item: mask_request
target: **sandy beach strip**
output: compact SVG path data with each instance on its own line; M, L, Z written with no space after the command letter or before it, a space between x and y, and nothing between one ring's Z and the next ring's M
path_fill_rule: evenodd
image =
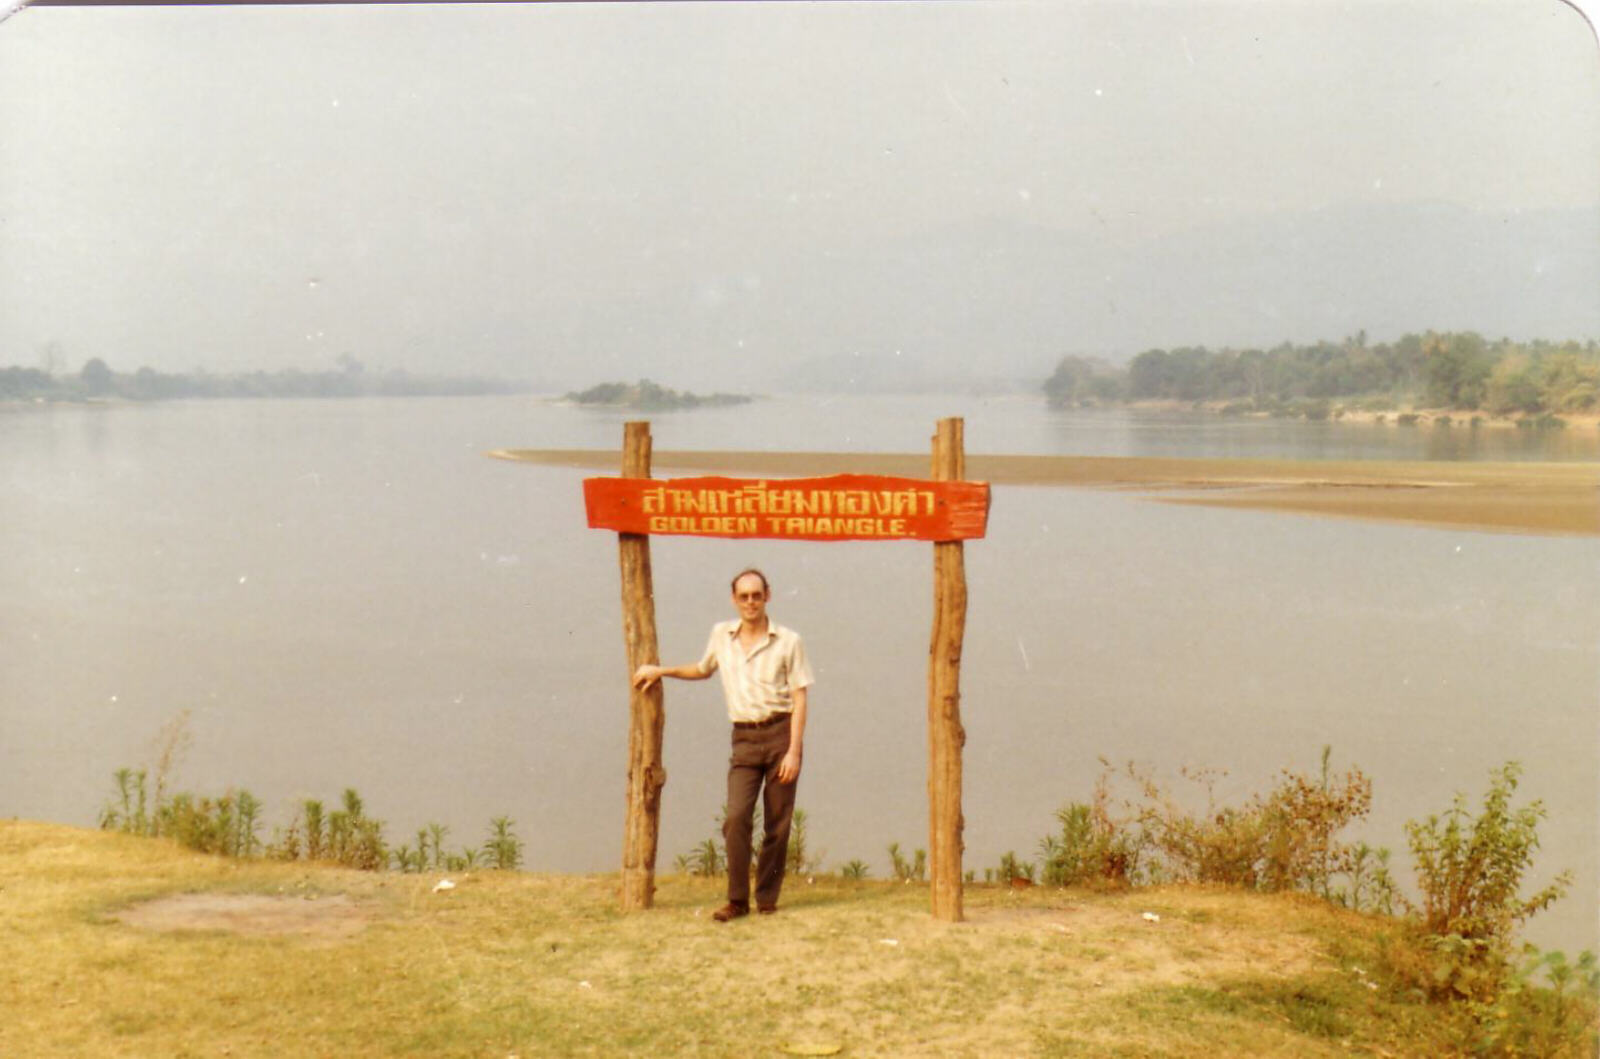
M1141 491L1165 502L1262 510L1518 533L1600 536L1600 463L1305 461L969 454L966 477L999 485L1096 487ZM916 454L720 451L656 451L651 462L657 476L701 474L790 477L851 473L928 477L930 457ZM494 458L615 473L621 459L618 450L514 450L489 452Z

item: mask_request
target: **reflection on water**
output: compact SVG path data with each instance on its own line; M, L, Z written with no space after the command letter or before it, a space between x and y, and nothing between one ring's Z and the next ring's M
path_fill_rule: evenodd
M397 841L431 819L450 826L452 843L476 842L491 815L516 818L535 868L610 871L620 848L627 701L613 538L584 529L578 471L484 459L494 447L618 448L622 418L516 398L207 403L1 415L0 638L7 652L0 692L0 813L91 825L118 766L148 762L154 734L182 709L192 710L195 747L177 780L206 790L248 786L280 821L291 799L357 787ZM1013 487L996 489L989 538L966 549L972 600L963 674L969 867L992 866L1006 849L1028 856L1063 802L1089 796L1100 756L1140 760L1170 778L1186 763L1231 770L1223 798L1264 787L1280 767L1313 770L1323 744L1373 775L1377 798L1366 836L1401 851L1404 819L1447 807L1454 791L1481 792L1490 768L1515 757L1527 767L1522 792L1549 806L1539 871L1573 868L1577 895L1534 923L1534 941L1570 949L1597 946L1591 896L1600 877L1600 774L1592 706L1600 665L1592 618L1600 609L1600 548L1593 541L1427 529L1153 504L1123 492ZM806 632L820 679L800 797L828 865L859 857L883 875L889 841L912 849L926 833L924 683L931 596L929 549L912 543L816 545L659 538L652 546L662 650L669 661L697 657L709 623L725 616L727 574L753 563L774 578L774 616ZM939 415L965 414L969 451L1333 459L1425 456L1396 428L1053 412L1034 400L811 398L655 417L656 448L923 450ZM721 801L726 734L717 690L710 684L669 688L662 864L711 834Z
M1203 413L1087 409L1047 411L1060 451L1077 454L1238 459L1366 460L1588 461L1600 459L1600 432L1589 430L1533 430L1498 426L1473 428L1460 423L1447 427L1225 417Z

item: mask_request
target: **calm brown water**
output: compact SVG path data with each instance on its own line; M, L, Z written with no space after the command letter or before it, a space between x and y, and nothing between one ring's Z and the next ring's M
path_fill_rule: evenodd
M186 709L195 742L175 779L189 789L250 788L283 820L293 799L357 787L396 843L434 819L451 826L447 843L478 842L491 815L514 816L535 870L613 871L620 851L626 706L614 539L584 528L578 472L486 460L492 447L617 447L622 419L512 397L452 400L192 404L0 414L0 814L92 824L118 766L148 763L158 729ZM1527 767L1522 792L1549 806L1539 874L1574 869L1575 893L1528 931L1540 945L1597 948L1596 887L1600 872L1600 644L1600 544L1590 541L1423 529L1153 504L1130 494L1049 488L999 488L989 538L966 549L971 597L964 675L968 867L993 866L1007 849L1029 857L1063 802L1089 797L1100 757L1137 760L1174 779L1181 765L1228 769L1219 797L1263 788L1282 766L1313 771L1323 745L1375 778L1369 841L1403 849L1403 820L1446 808L1454 791L1481 792L1490 768L1514 758ZM658 620L667 661L695 658L710 622L726 616L726 575L753 562L774 579L773 615L805 632L819 677L800 798L827 868L858 857L885 875L887 843L926 844L924 680L931 598L929 550L917 544L806 544L658 539L654 546ZM1401 432L1323 425L1055 415L1033 400L798 399L655 419L657 447L921 451L938 415L965 414L970 452L1426 459ZM726 729L715 683L669 686L662 866L712 833L722 798ZM1593 458L1570 438L1552 448L1450 453L1451 458Z

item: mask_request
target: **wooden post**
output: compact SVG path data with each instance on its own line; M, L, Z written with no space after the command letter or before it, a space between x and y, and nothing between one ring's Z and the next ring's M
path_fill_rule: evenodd
M667 777L661 760L664 719L664 695L660 680L646 690L631 689L625 839L623 855L621 905L624 912L648 909L653 905L655 866L659 833L660 794ZM629 678L642 665L659 663L648 535L619 533L622 603ZM622 477L649 478L651 473L651 439L648 421L625 423Z
M957 923L963 920L963 879L962 750L965 740L959 709L959 674L967 601L962 541L943 541L934 543L934 614L929 669L929 701L928 705L930 838L929 861L933 918ZM965 478L963 420L959 418L940 419L933 443L932 478L936 480L961 480Z

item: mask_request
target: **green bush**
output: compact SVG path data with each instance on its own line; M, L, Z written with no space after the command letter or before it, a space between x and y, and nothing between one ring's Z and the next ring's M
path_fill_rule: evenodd
M260 803L247 791L236 793L230 792L219 798L196 797L186 792L175 794L157 807L152 834L171 838L190 849L229 856L253 856L259 844L255 834Z
M703 877L711 877L721 874L725 868L725 863L721 849L714 839L708 838L689 852L678 857L674 863L681 873Z
M1071 803L1055 812L1062 829L1058 836L1047 836L1039 842L1039 852L1043 866L1042 877L1045 885L1066 886L1082 883L1092 872L1094 834L1090 807L1082 803Z
M1539 800L1517 809L1511 804L1522 769L1513 760L1493 771L1478 815L1471 814L1465 797L1459 792L1449 810L1405 825L1416 867L1421 904L1406 903L1411 914L1411 944L1395 945L1389 957L1398 979L1431 1000L1461 1000L1490 1007L1526 991L1518 981L1511 945L1519 925L1565 895L1572 876L1564 871L1547 887L1525 897L1521 886L1539 846L1538 828L1547 811ZM1534 1006L1543 1003L1542 993L1530 993L1521 999ZM1550 957L1545 966L1565 969L1565 958ZM1522 1017L1543 1017L1531 1009L1523 1009ZM1516 1037L1509 1022L1502 1029ZM1485 1054L1555 1054L1490 1052ZM1578 964L1590 966L1592 956Z
M147 770L133 770L125 767L115 771L114 778L118 788L117 798L103 807L100 816L100 827L105 830L115 830L131 834L152 835L152 822L148 811Z
M514 821L506 815L491 820L489 834L482 848L488 866L499 870L515 870L521 866L523 853L523 843L513 832Z
M1390 851L1385 848L1373 848L1363 840L1345 849L1341 866L1348 885L1333 890L1329 896L1338 904L1361 911L1370 911L1392 916L1400 896L1389 870Z
M1108 765L1097 781L1092 804L1071 803L1057 810L1056 817L1060 827L1058 834L1041 839L1039 849L1043 865L1042 878L1047 885L1066 886L1090 883L1127 886L1139 881L1143 856L1149 838L1143 830L1133 828L1129 819L1116 817L1111 813L1110 770Z
M147 771L122 768L113 773L118 795L101 809L100 828L148 837L168 837L188 848L203 852L242 857L255 856L261 849L258 835L261 804L248 790L230 791L217 798L199 797L185 791L167 796L164 781L152 806L147 791Z
M1405 823L1422 903L1413 907L1422 929L1441 941L1450 954L1475 964L1503 961L1512 934L1525 920L1555 902L1571 884L1571 874L1563 872L1549 885L1528 897L1522 894L1523 876L1533 863L1533 850L1539 848L1539 822L1547 814L1540 800L1515 809L1509 804L1523 768L1512 760L1492 772L1480 813L1472 817L1464 795L1457 795L1448 812Z
M366 816L361 798L352 787L343 792L340 808L329 813L321 801L316 799L302 799L287 829L276 833L274 841L268 848L268 854L284 860L300 860L327 861L362 870L382 870L390 865L391 853L383 837L383 822ZM402 870L422 870L426 865L426 852L419 852L420 861L413 862L410 847L404 846L392 853L397 866Z
M898 843L891 843L888 848L893 874L896 879L903 882L924 881L926 877L926 851L922 849L915 850L913 860L907 860L902 854Z
M353 788L348 788L343 792L341 809L335 811L328 816L328 852L331 859L340 864L364 870L377 870L387 863L387 850L382 837L382 822L365 816L362 800ZM435 839L442 838L442 828Z
M481 865L510 869L521 866L523 843L512 831L512 821L504 816L491 821L489 838L482 847L449 852L443 843L449 828L433 822L418 831L416 848L406 844L390 850L383 836L384 822L367 816L360 795L352 788L345 789L339 809L329 812L319 799L301 800L286 827L274 829L273 840L265 845L260 838L262 803L246 790L230 791L216 798L180 792L169 795L160 781L153 802L147 793L147 771L124 768L115 771L116 793L100 812L100 827L148 837L167 837L191 849L225 856L242 857L265 856L283 860L315 860L371 872L393 867L401 871L469 871Z
M1491 1000L1472 1005L1473 1029L1468 1045L1475 1056L1593 1056L1600 1053L1597 1016L1600 1012L1600 971L1594 954L1586 951L1572 964L1561 951L1541 952L1532 946L1525 946L1523 958Z

